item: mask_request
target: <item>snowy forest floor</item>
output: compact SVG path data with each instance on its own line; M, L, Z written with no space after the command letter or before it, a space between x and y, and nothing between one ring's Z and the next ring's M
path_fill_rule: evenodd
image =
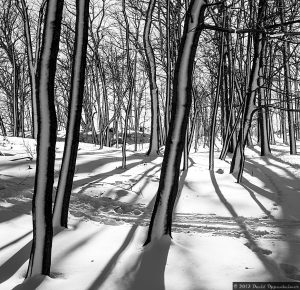
M70 228L54 235L51 277L36 277L22 284L27 267L32 237L31 201L33 192L35 161L27 157L34 157L35 145L33 139L9 138L6 142L1 136L0 143L0 270L0 289L91 290L101 289L116 290L205 290L230 290L234 281L300 281L300 155L289 156L289 146L282 144L272 145L272 156L260 158L258 145L247 151L243 184L237 184L235 178L229 173L230 157L224 161L218 160L219 151L216 155L214 172L208 172L208 150L200 147L200 152L190 154L188 174L183 173L180 180L180 197L177 201L172 240L165 240L146 248L142 247L145 238L159 180L162 157L152 158L144 156L145 149L138 152L129 151L127 169L121 169L121 149L107 148L100 150L94 145L81 143L80 147L70 207ZM62 156L63 143L57 142L56 183Z

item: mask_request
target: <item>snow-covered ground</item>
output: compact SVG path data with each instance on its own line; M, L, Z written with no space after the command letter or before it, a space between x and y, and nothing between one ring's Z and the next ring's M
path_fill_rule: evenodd
M243 184L237 184L233 176L229 174L230 158L220 162L216 151L215 169L213 173L208 172L208 154L206 148L190 155L190 167L187 175L183 174L180 181L181 188L180 197L177 201L172 240L167 238L151 246L143 247L159 180L162 157L154 158L146 157L143 152L129 152L127 169L121 169L121 150L114 148L98 149L95 145L81 143L79 152L70 210L70 228L55 235L53 244L52 271L51 277L35 277L22 284L27 267L32 238L31 201L33 190L35 165L34 154L34 140L9 137L7 141L0 138L0 247L0 289L91 290L161 290L227 290L232 289L232 281L300 281L300 156L290 156L286 145L280 144L272 147L273 157L259 157L259 147L248 149ZM56 180L58 176L62 156L63 143L59 142L57 146Z

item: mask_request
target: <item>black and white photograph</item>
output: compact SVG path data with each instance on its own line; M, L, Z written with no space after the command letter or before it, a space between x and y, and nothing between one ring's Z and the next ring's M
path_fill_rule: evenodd
M0 290L249 290L264 289L281 290L300 289L300 1L294 0L0 0Z

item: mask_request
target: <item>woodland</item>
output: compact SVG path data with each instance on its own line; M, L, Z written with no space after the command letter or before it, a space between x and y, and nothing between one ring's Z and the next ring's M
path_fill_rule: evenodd
M293 0L75 0L0 0L0 289L56 289L177 290L232 289L232 283L250 281L300 283L300 159L297 153L300 149L300 2Z

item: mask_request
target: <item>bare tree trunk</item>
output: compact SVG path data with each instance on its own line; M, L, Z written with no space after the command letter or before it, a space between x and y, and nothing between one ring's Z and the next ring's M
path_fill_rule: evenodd
M245 157L244 153L246 142L251 125L253 114L256 110L255 101L256 91L258 87L259 72L260 68L262 53L264 50L265 41L264 38L265 36L260 32L255 32L253 39L254 53L248 87L245 103L244 112L241 127L238 138L238 142L236 147L234 153L232 160L230 169L230 173L234 173L238 172L238 176L237 181L240 182L241 180L244 167L244 161ZM258 5L257 28L259 29L264 21L266 5L266 1L260 0Z
M73 62L71 80L71 88L68 113L67 129L63 156L54 206L53 219L53 227L63 227L67 228L68 224L68 216L69 204L72 188L78 149L80 128L85 79L86 57L88 37L89 0L76 0L76 14L75 37L73 57Z
M30 20L28 14L28 8L26 4L25 0L20 0L21 4L21 8L19 5L17 6L22 16L24 28L26 44L26 49L29 72L31 92L32 114L32 136L35 140L37 137L37 130L38 126L37 121L38 123L37 116L37 111L36 88L36 69L37 69L36 65L39 49L40 29L40 22L42 21L44 6L45 8L46 1L42 2L40 9L38 21L38 29L36 37L37 38L36 59L34 56L32 46L32 41L30 29Z
M2 133L2 134L5 138L7 135L6 128L5 128L1 114L0 115L0 126Z
M126 50L127 68L128 86L129 90L128 97L128 102L126 112L125 120L123 137L122 156L122 168L126 168L126 148L127 136L129 117L131 113L132 107L132 101L134 85L133 74L130 56L129 36L130 32L129 24L126 12L125 5L125 0L122 0L122 10L126 26Z
M166 44L167 64L166 85L166 95L165 116L165 136L167 136L169 128L170 116L170 110L171 90L171 50L170 29L170 1L172 0L167 0L166 21Z
M156 63L154 54L150 38L150 33L153 13L156 2L156 0L150 0L146 15L145 27L143 36L144 46L147 62L147 70L149 81L150 86L151 104L151 129L149 149L146 155L155 155L159 154L159 106L158 89L156 81Z
M289 136L290 154L294 155L297 154L296 142L295 137L294 122L292 108L293 110L292 102L290 96L291 93L290 74L289 60L288 57L290 54L290 46L288 41L287 40L286 35L284 38L284 42L282 48L283 61L284 73L285 95L285 99L287 107L288 122L289 132ZM285 17L283 9L285 4L284 0L278 0L277 4L280 15L281 24L285 22ZM282 25L282 31L285 32L287 31L286 26Z
M260 134L259 133L261 152L261 156L265 156L270 154L271 152L269 141L269 137L268 122L267 118L266 99L266 90L264 87L264 81L267 77L265 66L265 62L264 60L267 54L263 54L261 58L260 70L259 74L260 74L258 81L259 88L258 101L259 110L258 111L259 130ZM263 53L267 50L265 50L261 52Z
M18 67L15 51L13 48L12 58L13 72L13 136L19 136L20 125L19 122L19 65Z
M26 278L39 274L46 275L50 275L52 240L53 236L52 217L52 196L54 176L55 151L57 124L54 100L54 84L56 69L56 63L59 45L60 33L63 5L64 1L52 0L48 0L46 10L46 15L41 52L41 56L38 63L37 76L37 90L36 94L37 98L38 127L37 148L37 162L33 201L32 205L33 219L33 240L29 263Z
M201 24L204 19L204 7L207 1L199 0L192 0L186 16L183 35L181 41L174 77L173 88L173 99L172 106L170 127L167 139L165 151L161 171L159 186L146 240L145 245L152 241L161 239L165 235L171 235L172 217L173 209L177 195L181 160L185 139L190 109L192 101L192 82L194 59L197 46L201 30Z
M220 95L221 81L223 76L222 75L223 60L224 50L224 32L222 32L220 38L220 45L221 45L219 53L220 58L219 59L219 63L217 79L217 85L215 98L211 123L210 130L210 139L209 158L209 170L212 171L214 170L214 154L215 138L216 122L219 103ZM223 14L223 26L225 22L225 17Z

